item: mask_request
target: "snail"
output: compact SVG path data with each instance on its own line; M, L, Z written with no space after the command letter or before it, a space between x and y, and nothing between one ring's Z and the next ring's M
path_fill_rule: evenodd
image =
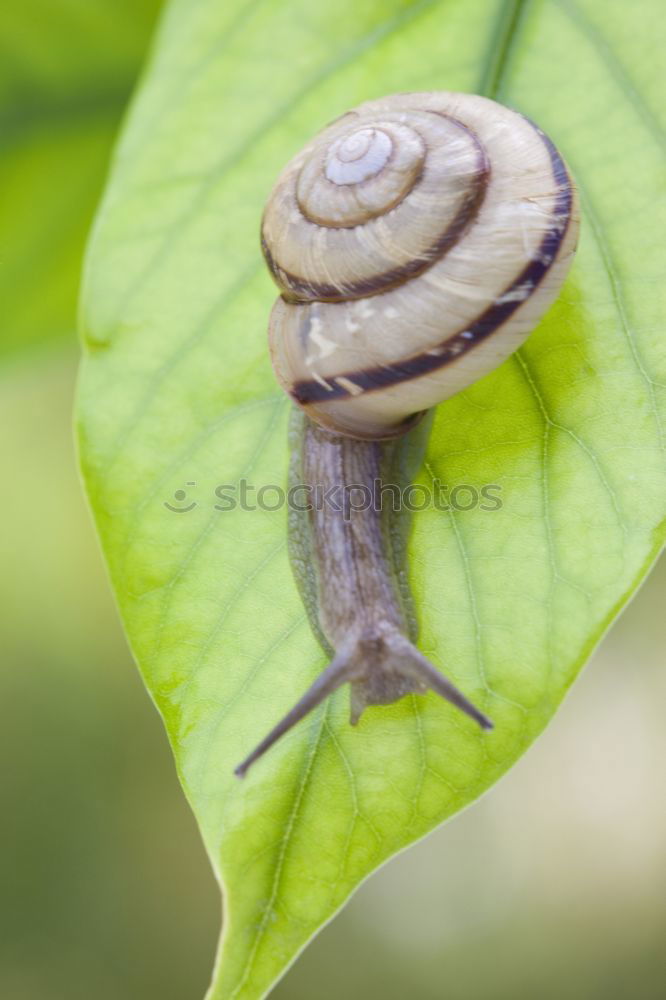
M493 370L519 347L558 293L575 251L578 229L577 196L570 172L549 137L526 117L485 97L447 92L397 94L361 104L324 128L282 171L266 204L261 227L262 254L280 291L269 320L270 353L276 377L303 414L294 434L291 480L322 489L381 482L401 436L407 434L431 408ZM297 580L315 632L333 659L299 701L235 771L240 777L281 736L343 683L349 682L352 725L368 705L390 704L408 694L433 690L489 730L493 723L418 650L402 551L386 513L374 504L351 508L348 492L345 504L314 504L304 513L290 512L290 553Z

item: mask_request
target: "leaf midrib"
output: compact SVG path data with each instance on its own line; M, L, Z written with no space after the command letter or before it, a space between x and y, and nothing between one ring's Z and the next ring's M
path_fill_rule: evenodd
M280 843L274 877L271 890L271 898L241 974L231 995L231 1000L239 994L252 971L253 965L268 923L268 918L273 907L287 856L297 815L304 795L306 791L323 729L327 724L329 706L327 703L320 711L321 722L316 741L310 752L299 782L297 798L291 812L290 819ZM498 92L510 61L516 34L530 0L507 0L498 24L503 33L498 55L491 69L483 74L489 92L488 96ZM220 952L223 952L229 930L223 926L223 935L220 945ZM491 44L488 50L491 59L496 47ZM415 720L417 729L421 726L419 717ZM427 3L420 6L425 7L432 5ZM353 768L350 775L354 777Z

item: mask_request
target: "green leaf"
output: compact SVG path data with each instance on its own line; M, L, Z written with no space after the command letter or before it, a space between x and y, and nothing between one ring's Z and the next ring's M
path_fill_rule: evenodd
M310 938L374 868L476 798L510 767L547 723L592 648L647 571L663 538L664 485L663 231L662 166L664 109L658 69L663 46L657 0L632 7L592 2L505 3L477 0L229 3L177 1L168 8L148 74L126 127L90 248L81 314L85 349L78 412L83 469L130 643L167 728L184 788L197 818L224 896L223 936L209 1000L263 997ZM426 89L483 91L534 117L559 143L579 182L584 213L580 252L560 300L517 356L465 393L439 407L419 482L500 486L502 509L417 513L410 542L411 581L421 624L420 645L497 723L489 736L432 695L370 710L352 731L345 691L291 733L240 783L231 769L299 696L325 663L309 628L287 563L285 511L215 510L217 484L285 484L288 404L275 387L265 343L266 319L275 294L260 259L257 236L262 205L279 168L320 126L359 101L395 91ZM197 507L185 513L170 512L166 504Z
M3 314L2 355L14 354L18 349L72 336L75 324L77 288L85 239L103 181L113 137L139 67L159 0L22 0L17 4L4 4L0 12L0 189L2 193L2 221L0 229L0 298Z

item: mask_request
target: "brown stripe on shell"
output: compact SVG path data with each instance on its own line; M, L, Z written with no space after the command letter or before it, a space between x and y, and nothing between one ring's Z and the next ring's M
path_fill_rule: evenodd
M348 301L367 297L386 292L423 273L444 256L455 244L463 233L476 218L484 197L491 169L483 146L474 131L458 120L442 112L432 113L445 118L465 131L471 139L476 150L476 169L471 182L470 190L454 219L424 253L404 264L368 278L340 286L331 284L310 282L281 268L267 245L262 228L261 237L261 249L267 265L282 294L283 300L295 304L314 301L329 302ZM404 197L413 190L413 185Z
M511 317L533 292L544 278L556 258L569 226L573 201L573 191L567 168L552 142L532 121L525 119L534 129L545 145L551 161L553 175L558 192L553 209L553 221L544 236L536 254L530 262L488 308L463 330L459 331L435 347L393 364L341 373L325 384L312 380L303 380L295 383L290 392L295 401L302 405L351 397L351 393L337 382L338 378L346 379L357 387L355 391L372 391L392 386L433 372L451 363L491 335Z

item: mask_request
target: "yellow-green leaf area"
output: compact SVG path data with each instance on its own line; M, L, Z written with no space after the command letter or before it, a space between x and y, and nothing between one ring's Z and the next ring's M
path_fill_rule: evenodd
M89 248L81 316L85 355L79 387L78 420L83 471L129 640L172 742L178 770L224 892L223 935L208 1000L251 1000L264 996L313 935L372 870L476 798L509 768L545 726L596 642L647 572L663 540L665 399L663 202L664 96L659 67L665 42L658 3L647 0L635 7L589 0L546 2L343 0L336 4L175 0L166 11L147 72L129 115ZM409 546L410 576L420 623L420 646L496 723L489 735L431 695L369 710L352 730L344 690L291 733L240 783L231 770L308 686L326 661L306 621L287 560L285 510L216 510L218 485L286 483L288 406L272 376L264 334L274 291L257 247L260 212L278 170L319 127L362 100L397 91L427 89L484 92L531 116L556 140L578 180L583 216L579 253L560 298L520 352L493 374L438 408L418 483L498 487L501 509L434 510L415 513Z

